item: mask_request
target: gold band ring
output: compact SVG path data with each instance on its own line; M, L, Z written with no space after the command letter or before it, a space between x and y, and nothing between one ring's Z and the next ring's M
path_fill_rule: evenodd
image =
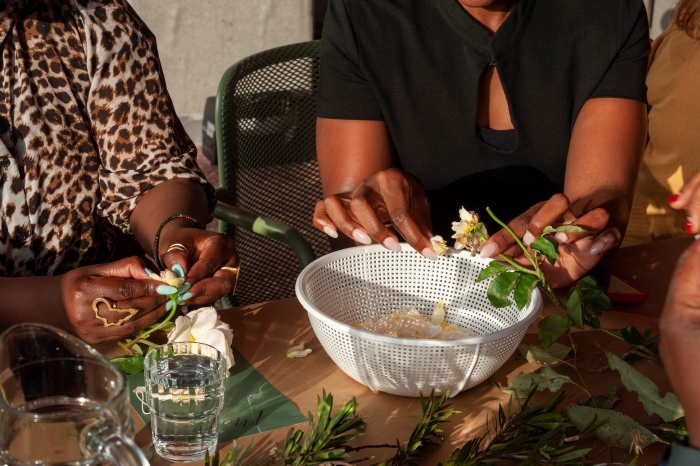
M187 247L179 243L175 243L171 245L170 245L168 249L166 250L166 254L174 250L180 251L185 253L185 255L188 255L188 251Z
M233 284L233 288L231 294L231 295L235 295L238 280L241 268L241 262L239 261L238 265L235 267L230 267L226 266L221 268L220 270L225 270L230 272L234 274L235 276Z
M103 297L97 297L92 303L92 307L95 313L96 318L102 321L104 327L119 326L133 318L138 313L139 309L137 308L117 308L115 302ZM107 305L108 311L119 313L129 313L129 315L115 322L110 322L105 318L99 315L98 304L103 303Z

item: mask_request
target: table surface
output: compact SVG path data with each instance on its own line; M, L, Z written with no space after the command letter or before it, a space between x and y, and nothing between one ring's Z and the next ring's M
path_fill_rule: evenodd
M373 392L344 374L333 362L323 349L314 334L305 311L296 298L292 298L222 311L221 318L231 325L235 335L234 346L267 380L296 405L302 413L316 412L317 397L324 389L333 394L336 407L354 396L359 402L358 412L369 424L364 436L352 442L353 446L393 443L407 440L417 421L406 417L421 414L419 399ZM618 329L633 325L639 329L655 328L677 258L693 240L689 238L659 242L620 249L610 261L608 268L647 292L646 300L640 304L617 304L614 311L605 314L601 320L603 328ZM487 380L478 386L459 394L451 400L453 408L462 411L443 426L445 441L441 447L427 452L420 464L435 465L445 461L456 448L483 432L486 420L510 397ZM603 365L599 343L619 355L627 349L627 345L595 331L575 331L572 335L581 351L579 368L593 395L604 395L612 383L618 383L618 396L622 399L615 407L644 425L653 421L645 412L635 393L628 393L620 383L618 372L593 370ZM527 363L517 352L492 376L492 381L502 386L522 371L533 372L539 365ZM242 438L239 443L245 446L252 440L254 453L268 452L275 442L283 442L287 428ZM653 380L664 394L670 388L661 364L643 359L632 364L635 368ZM659 443L647 447L637 465L657 465L665 447ZM609 449L598 458L601 462L629 462L633 456L620 449ZM302 342L314 350L307 358L289 359L285 356L287 348ZM151 445L151 432L134 413L137 431L136 441L139 446ZM364 464L393 455L393 449L371 449L356 453L356 458L371 457ZM587 398L584 392L568 384L564 389L568 395L562 408L569 402L582 401ZM523 342L537 344L537 326L536 322L528 330ZM155 455L151 459L151 465L172 464ZM557 371L575 378L574 372L558 366ZM558 310L552 305L546 305L542 316ZM224 455L231 446L231 442L218 445ZM114 349L100 349L113 355ZM306 424L299 424L298 428L305 430Z

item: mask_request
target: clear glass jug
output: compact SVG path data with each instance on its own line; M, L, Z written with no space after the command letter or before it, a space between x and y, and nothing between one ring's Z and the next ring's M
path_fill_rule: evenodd
M0 464L19 465L91 465L112 464L140 466L150 464L133 441L134 425L129 410L128 386L124 374L90 346L65 332L46 325L34 324L21 324L12 327L0 335Z

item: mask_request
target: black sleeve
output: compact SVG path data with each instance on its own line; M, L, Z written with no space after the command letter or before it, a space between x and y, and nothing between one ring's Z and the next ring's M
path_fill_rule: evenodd
M603 97L622 98L640 101L646 103L646 88L645 84L648 60L650 51L649 26L646 11L642 0L622 0L618 22L618 53L614 61L590 98Z
M364 71L360 65L358 47L354 28L347 10L344 0L330 0L324 24L320 56L320 77L316 100L317 116L323 118L365 120L380 120L384 119L376 98L366 78Z

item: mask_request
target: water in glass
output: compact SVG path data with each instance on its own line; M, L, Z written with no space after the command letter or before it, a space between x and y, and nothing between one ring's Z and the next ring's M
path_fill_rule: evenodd
M161 457L174 461L194 461L203 459L206 452L213 454L217 445L218 429L218 417L224 402L225 357L213 347L197 343L171 343L150 351L146 359L145 369L146 387L151 417L151 426L155 450Z

